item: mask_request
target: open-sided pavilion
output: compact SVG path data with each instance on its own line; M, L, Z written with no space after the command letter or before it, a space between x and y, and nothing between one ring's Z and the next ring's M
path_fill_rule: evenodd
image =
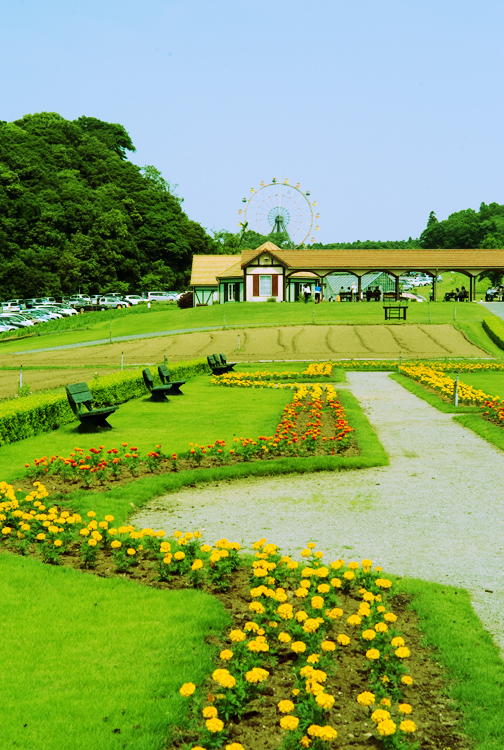
M325 277L331 274L353 274L357 279L358 291L356 298L361 299L362 277L371 272L384 272L394 277L396 300L400 297L400 277L409 272L419 272L431 276L433 281L433 299L436 299L436 284L438 276L448 272L458 272L466 275L469 283L468 295L471 302L476 298L476 279L482 272L493 271L504 273L504 249L373 249L351 250L330 249L320 250L284 250L269 242L254 250L243 250L240 256L228 256L228 266L224 256L194 256L192 284L195 292L195 304L198 303L199 284L198 271L200 265L208 269L204 286L223 292L219 296L221 302L231 301L226 285L233 285L232 301L262 301L273 296L279 301L297 300L301 283L320 281L322 286ZM216 267L211 284L212 267L211 257L216 259ZM200 298L200 304L210 301Z

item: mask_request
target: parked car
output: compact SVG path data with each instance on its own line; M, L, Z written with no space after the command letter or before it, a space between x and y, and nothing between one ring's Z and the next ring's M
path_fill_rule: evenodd
M24 317L18 314L12 313L0 313L0 321L5 321L9 324L17 328L34 326L34 321Z
M3 311L13 311L15 310L19 312L20 306L23 307L24 303L24 299L12 299L3 303Z
M143 302L146 302L145 298L139 295L127 295L123 298L131 305L136 305Z
M66 317L78 314L76 309L66 306L68 305L49 304L38 305L37 309L49 311L58 315L58 317Z
M174 291L150 291L147 295L147 301L162 301L164 302L169 301L177 301L178 293Z
M114 309L119 309L128 307L128 302L118 297L112 296L101 296L98 301L97 306L99 310Z

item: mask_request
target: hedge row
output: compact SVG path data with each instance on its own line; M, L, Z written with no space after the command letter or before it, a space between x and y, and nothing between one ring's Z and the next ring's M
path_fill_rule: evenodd
M485 317L482 324L485 331L494 343L502 349L504 349L504 321L500 318L496 316L489 317Z
M47 432L57 429L61 426L76 420L65 395L61 394L41 392L11 400L0 402L0 444L16 442L41 432ZM102 377L93 378L88 384L93 395L96 408L123 403L131 399L145 395L147 391L143 379L142 370L139 370L112 374ZM210 371L206 359L199 359L169 366L174 379L185 379ZM157 368L153 373L154 378L158 379Z

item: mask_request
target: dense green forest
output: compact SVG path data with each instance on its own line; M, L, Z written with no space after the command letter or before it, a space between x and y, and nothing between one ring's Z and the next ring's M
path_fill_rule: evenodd
M193 253L215 253L218 245L199 224L189 219L181 208L181 200L170 192L170 186L154 167L139 168L127 160L126 153L136 150L123 126L84 116L70 122L56 113L39 113L10 123L0 122L0 298L25 297L81 292L135 292L156 287L182 289L188 284Z
M482 203L478 212L468 209L453 213L445 220L439 222L433 210L430 214L426 228L422 233L420 239L420 247L433 249L442 248L504 248L504 205L500 205L494 202L489 205Z

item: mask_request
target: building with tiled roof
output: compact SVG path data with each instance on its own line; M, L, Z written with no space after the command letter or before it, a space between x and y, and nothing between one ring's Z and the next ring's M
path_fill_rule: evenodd
M504 249L415 249L309 250L305 249L289 250L279 248L271 242L267 242L254 250L244 249L239 256L194 256L191 283L194 290L195 304L210 304L214 301L224 302L239 301L265 301L272 297L279 301L296 301L308 285L312 293L318 285L325 291L332 286L325 281L327 277L334 274L347 275L354 278L359 300L368 274L385 274L393 280L396 298L399 298L399 277L410 271L425 273L432 278L433 298L436 299L436 280L440 274L451 271L465 273L468 278L470 299L475 300L475 283L478 275L488 270L504 272Z

